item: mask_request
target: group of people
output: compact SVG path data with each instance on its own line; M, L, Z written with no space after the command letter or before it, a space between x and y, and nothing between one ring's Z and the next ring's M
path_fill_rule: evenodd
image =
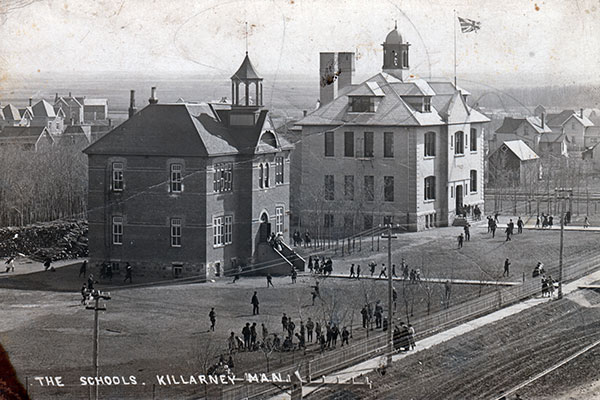
M304 235L303 235L297 230L293 232L292 238L293 246L302 246L304 243L304 247L311 247L311 236L309 230L305 231Z
M482 216L481 210L478 205L472 206L467 204L461 207L457 210L457 214L462 215L465 219L468 216L472 215L474 220L479 221L481 218L481 214Z
M269 237L268 236L267 242L270 246L279 251L282 251L283 236L280 232L276 235L273 231Z
M333 263L331 257L326 258L322 256L319 261L319 256L312 257L314 256L309 256L308 264L307 266L310 272L310 273L314 273L320 275L330 275L333 271Z
M540 228L544 229L548 228L552 228L553 224L553 216L542 213L540 218L540 215L537 215L536 220L535 228ZM565 218L565 222L570 221L570 215L569 218Z

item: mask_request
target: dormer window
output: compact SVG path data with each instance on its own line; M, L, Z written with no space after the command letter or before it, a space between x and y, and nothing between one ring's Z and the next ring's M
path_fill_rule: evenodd
M424 97L423 102L423 112L431 112L431 97Z
M354 96L350 98L351 104L351 112L375 112L375 97L369 96Z

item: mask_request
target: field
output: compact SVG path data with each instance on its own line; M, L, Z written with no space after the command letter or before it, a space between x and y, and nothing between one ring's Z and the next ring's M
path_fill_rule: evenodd
M283 312L289 315L299 328L300 320L331 321L352 328L352 342L367 334L360 324L360 309L367 301L386 300L386 282L366 279L319 278L322 298L312 305L311 292L317 278L305 273L293 285L288 277L274 278L275 288L266 289L266 279L258 277L244 277L233 285L229 277L212 283L128 287L116 276L112 283L101 281L99 288L110 288L112 299L106 302L107 311L100 312L100 375L135 376L147 386L102 388L100 392L112 397L150 398L156 374L180 374L201 373L222 354L226 353L226 338L232 330L237 336L246 322L257 322L259 337L262 322L270 333L282 334L280 321ZM79 384L79 377L91 375L93 312L81 306L79 290L83 279L78 278L78 265L60 268L54 273L45 272L1 278L0 284L3 307L0 311L0 341L8 352L22 380L27 376L35 398L64 398L66 389L70 398L78 398L88 393ZM521 280L524 272L527 278L538 259L546 264L551 274L555 275L558 231L526 231L509 242L498 236L494 240L487 235L485 227L474 227L471 241L457 250L455 238L461 228L443 228L415 234L404 234L393 240L393 260L398 266L402 256L411 268L421 268L423 277L449 278ZM399 295L397 314L401 319L416 318L427 313L426 283L410 285L400 281L394 284ZM599 232L566 232L565 237L565 255L567 269L570 262L581 258L597 244ZM334 273L346 274L350 263L386 262L387 250L380 241L380 252L372 252L365 245L362 252L334 260ZM259 351L235 353L235 373L251 370L265 371L267 366L265 353ZM497 288L478 285L452 285L451 305ZM269 357L269 370L299 362L304 356L303 350L290 353L272 353ZM63 376L63 380L73 386L55 389L31 385L33 377L50 374ZM155 387L157 398L182 398L195 392L196 386ZM431 313L442 308L443 285L434 284L429 303ZM260 315L253 317L250 299L256 290L261 303ZM502 278L502 263L507 256L513 260L510 278ZM216 332L208 332L210 307L215 307L217 315ZM307 356L317 353L316 346L309 343ZM150 280L134 275L134 283Z

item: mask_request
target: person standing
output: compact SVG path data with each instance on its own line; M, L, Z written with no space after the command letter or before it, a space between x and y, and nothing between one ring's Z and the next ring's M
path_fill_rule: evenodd
M215 331L216 318L216 314L214 308L214 306L209 313L209 319L211 324L210 327L210 331Z
M52 262L51 258L47 257L43 265L44 265L45 269L45 271L49 270L51 267L51 262Z
M250 347L250 338L251 336L250 325L251 324L247 323L246 324L242 330L242 334L244 339L244 347L247 351Z
M251 301L252 306L253 304L253 315L258 315L259 313L259 302L256 290L253 295Z
M274 287L273 283L272 282L272 277L270 273L266 275L267 283L267 289L269 286Z
M409 343L409 347L411 350L415 348L416 347L415 336L415 331L414 327L410 324L408 324L408 333Z
M361 269L360 265L357 265L357 270L356 279L358 280L360 279L360 275Z
M377 264L373 261L369 263L370 273L371 277L372 277L375 271L376 266Z
M368 311L366 306L363 306L360 313L361 313L362 317L362 324L363 328L367 328L368 322Z
M536 220L535 228L540 228L540 217L541 216L537 215Z
M349 343L348 339L350 335L349 332L345 326L344 326L342 331L341 334L342 340L341 347L343 347L344 343L347 345L349 345Z
M505 231L506 236L506 240L504 241L511 241L511 233L512 235L510 225L507 225L507 227Z
M520 216L519 215L517 222L518 234L522 234L524 223Z
M584 223L583 227L586 228L590 227L589 226L589 223L588 216L585 216Z
M395 264L392 264L392 275L393 277L398 278L396 274L396 268Z
M87 287L90 292L93 291L94 287L94 278L93 274L90 274L87 281Z
M292 284L295 284L297 279L297 272L295 268L293 267L292 266L291 276Z
M503 278L504 276L508 277L509 275L509 268L511 264L508 257L507 259L506 257L504 264Z
M265 323L261 323L262 333L262 339L265 343L268 336L268 330L264 324Z
M309 317L306 324L307 336L308 342L312 342L313 335L314 323L311 319L310 317Z
M470 225L467 223L464 227L464 231L465 241L470 241Z
M81 290L82 299L81 301L82 305L83 303L84 305L87 298L87 288L85 283L83 283Z
M354 264L351 264L350 270L350 274L349 278L353 278L355 275L354 268Z
M497 226L496 222L493 220L491 220L491 224L490 228L492 235L493 238L495 238L495 234Z
M257 326L256 322L254 322L251 327L250 330L250 341L251 349L254 350L256 345L257 336L257 332L256 327Z
M463 246L464 237L462 233L457 237L458 243L458 248L462 248Z

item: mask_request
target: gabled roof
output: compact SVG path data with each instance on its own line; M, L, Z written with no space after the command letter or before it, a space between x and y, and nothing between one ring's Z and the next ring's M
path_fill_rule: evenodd
M552 132L546 123L542 129L541 122L540 118L532 116L523 118L519 118L505 117L502 124L495 132L500 134L504 133L509 134L515 133L521 125L521 124L526 123L538 133L543 134Z
M8 104L3 108L3 112L6 119L7 120L12 120L19 121L22 119L19 110L14 105L10 104Z
M480 113L468 107L464 102L458 91L439 97L435 89L422 79L408 80L404 82L389 74L383 72L375 75L361 84L352 86L350 90L340 95L332 101L318 108L299 121L296 125L372 125L395 126L428 126L443 125L447 119L448 115L438 111L443 108L448 112L451 108L453 98L457 97L460 106L464 106L466 116L462 123L475 122L486 122L490 120ZM381 90L385 96L378 96L380 100L375 112L352 112L347 98L356 94L371 93L375 83ZM404 96L432 96L432 112L423 112L416 110L405 101Z
M553 113L547 114L547 122L549 126L562 126L566 121L569 118L574 114L574 110L565 110L560 113L556 114L557 113Z
M501 151L502 147L505 146L518 158L522 161L525 161L539 159L539 157L526 143L521 140L515 140L511 141L505 141L500 147L497 151Z
M164 104L158 103L148 105L126 121L108 133L85 150L86 154L109 154L113 155L126 154L184 156L206 156L243 153L251 155L255 152L262 129L265 125L265 120L269 111L261 110L256 125L247 127L239 126L229 127L217 119L211 108L205 104L199 104L191 106L185 103Z
M544 123L544 124L543 128L541 125L542 123L540 118L536 116L530 116L525 118L526 122L528 122L531 127L538 133L548 133L552 132L548 125Z
M595 125L586 117L584 115L583 118L578 114L574 114L567 118L564 123L566 124L569 120L573 118L575 119L585 127L590 127Z
M253 65L249 58L247 53L241 65L234 75L230 79L249 80L263 80L258 75L255 70Z
M42 99L32 107L33 115L35 117L48 117L52 118L56 117L56 114L54 109L50 103L43 99Z

